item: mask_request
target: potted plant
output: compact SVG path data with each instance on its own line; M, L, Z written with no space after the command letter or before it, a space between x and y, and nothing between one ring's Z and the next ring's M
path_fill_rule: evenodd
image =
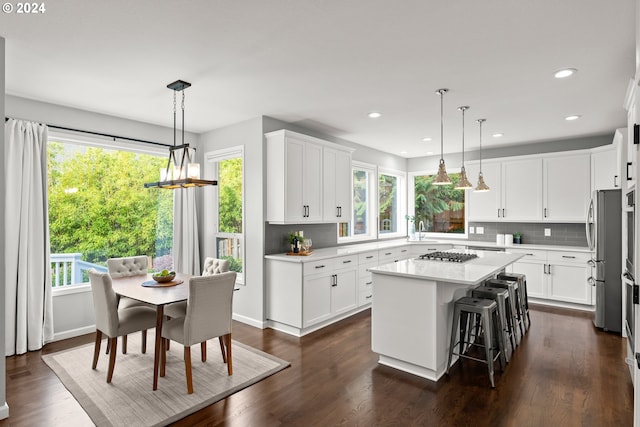
M521 244L521 234L520 232L516 232L512 234L514 235L513 236L514 244Z

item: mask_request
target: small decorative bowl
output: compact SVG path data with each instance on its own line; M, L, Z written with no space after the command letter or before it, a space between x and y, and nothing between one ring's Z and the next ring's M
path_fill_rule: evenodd
M167 275L165 276L157 275L152 275L153 280L160 283L170 282L170 281L174 280L175 276L175 274L171 275Z

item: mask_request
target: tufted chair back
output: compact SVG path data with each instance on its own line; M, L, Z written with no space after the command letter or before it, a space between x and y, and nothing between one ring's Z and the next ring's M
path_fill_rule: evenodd
M147 274L148 270L148 258L145 256L135 256L133 257L111 258L107 260L107 264L109 275L113 278L136 275Z
M217 259L218 258L207 257L205 260L203 269L202 276L207 276L211 275L218 274L230 271L230 264L229 260Z

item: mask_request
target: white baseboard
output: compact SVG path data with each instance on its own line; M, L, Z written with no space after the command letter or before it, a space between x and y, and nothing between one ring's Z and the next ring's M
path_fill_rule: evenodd
M64 331L54 333L54 336L51 342L53 342L75 337L95 332L96 330L95 324L90 326Z
M234 313L232 317L234 321L235 320L241 322L260 329L266 329L267 325L266 321L263 321L240 315Z
M0 406L0 419L5 419L9 417L9 407L7 403L5 402L4 404Z

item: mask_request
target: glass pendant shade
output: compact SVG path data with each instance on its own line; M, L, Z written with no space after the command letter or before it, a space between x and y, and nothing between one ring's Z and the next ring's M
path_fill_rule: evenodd
M484 181L483 175L481 171L479 174L477 187L476 187L474 191L477 192L486 192L490 190L490 189Z
M473 186L469 180L468 180L465 168L462 165L461 169L459 181L455 187L455 189L463 189L461 190L469 189L473 188Z
M455 189L464 190L473 188L473 185L469 181L467 177L464 162L465 147L464 146L464 119L465 111L471 107L467 106L462 106L458 108L462 113L462 163L459 181L458 182L455 187Z
M443 98L444 94L448 92L448 89L440 89L435 92L440 95L441 107L441 118L440 122L441 126L441 156L439 164L438 171L436 177L432 183L432 185L451 185L452 182L447 173L445 164L443 156Z
M445 163L443 159L440 159L438 170L436 177L432 183L432 185L448 185L452 184L452 182L446 171Z
M483 177L482 168L482 125L487 119L478 119L477 121L479 124L479 143L480 141L479 150L479 156L480 160L479 165L479 169L478 183L474 191L477 192L486 192L490 190L490 188L485 182Z

